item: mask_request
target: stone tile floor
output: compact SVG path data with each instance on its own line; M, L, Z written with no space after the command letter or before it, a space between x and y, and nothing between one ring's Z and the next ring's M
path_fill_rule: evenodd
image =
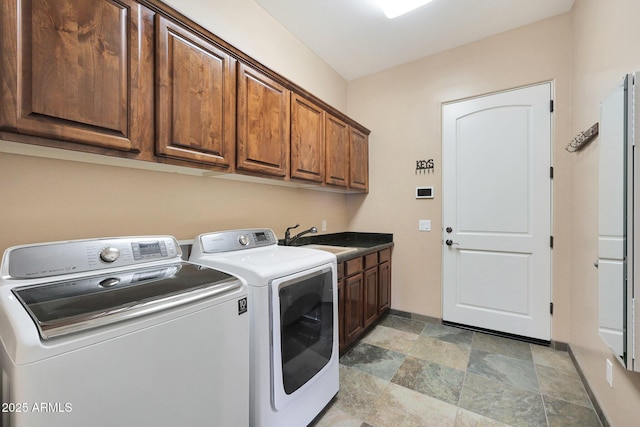
M354 347L340 358L340 391L320 417L313 423L313 427L387 427L435 426L440 427L493 426L597 427L601 425L568 353L546 347L443 325L437 325L393 315L388 315Z

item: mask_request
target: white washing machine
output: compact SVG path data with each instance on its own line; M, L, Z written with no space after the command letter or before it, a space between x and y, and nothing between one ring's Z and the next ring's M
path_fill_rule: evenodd
M229 274L182 260L178 242L172 236L151 236L58 242L9 248L4 254L0 271L0 302L1 426L6 427L40 427L133 426L137 427L214 426L248 426L249 317L247 311L247 288L245 282Z
M309 424L336 394L339 388L339 373L336 256L328 252L298 247L278 246L275 234L269 228L225 231L203 234L195 239L189 260L244 278L249 286L250 338L250 425L256 427L303 427Z

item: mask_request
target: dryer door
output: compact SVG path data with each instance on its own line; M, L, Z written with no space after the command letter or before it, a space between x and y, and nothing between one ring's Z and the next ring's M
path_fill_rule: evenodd
M304 392L325 371L332 361L338 357L337 312L337 284L334 269L330 265L310 270L272 281L270 286L271 300L272 335L272 377L273 381L272 394L273 405L278 410L282 409L299 394Z

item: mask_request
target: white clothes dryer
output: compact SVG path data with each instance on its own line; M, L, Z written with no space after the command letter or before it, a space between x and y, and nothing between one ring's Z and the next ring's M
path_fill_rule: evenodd
M249 286L248 300L250 317L250 424L255 427L304 427L312 421L339 391L339 373L336 256L328 252L300 247L279 246L274 232L269 229L248 229L244 230L232 230L202 234L195 239L189 260L243 278Z

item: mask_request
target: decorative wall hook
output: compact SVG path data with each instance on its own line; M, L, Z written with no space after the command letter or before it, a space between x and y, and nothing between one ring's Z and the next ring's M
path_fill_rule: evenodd
M595 123L593 126L577 135L565 148L566 151L571 152L575 152L583 148L598 135L599 131L599 123Z
M428 173L433 172L434 170L434 162L433 158L428 160L417 160L416 163L416 168L415 173L418 174L418 172L423 173L427 172Z

